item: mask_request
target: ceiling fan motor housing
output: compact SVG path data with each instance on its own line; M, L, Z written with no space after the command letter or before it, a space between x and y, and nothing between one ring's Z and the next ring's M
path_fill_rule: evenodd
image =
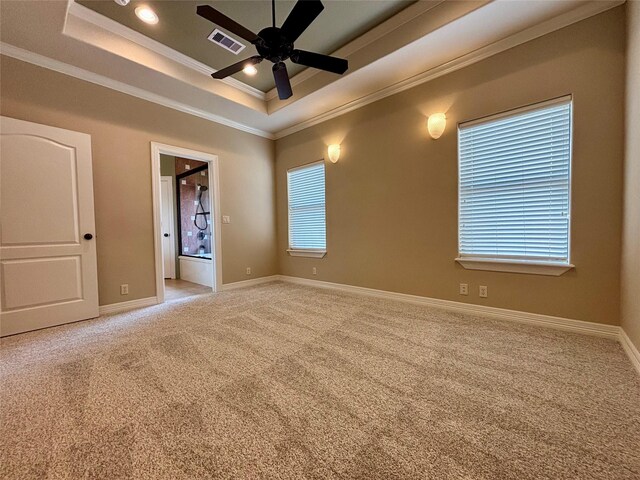
M273 63L272 69L278 96L282 100L292 97L292 89L285 62L288 59L297 64L339 74L343 74L348 68L348 60L312 52L294 49L294 43L324 9L321 0L298 0L280 28L275 26L275 1L272 0L272 14L273 26L262 29L257 35L209 5L199 5L196 10L198 15L252 43L257 49L258 54L217 71L210 75L215 79L223 79L244 69L249 65L255 65L266 59Z
M293 50L293 43L287 39L278 27L268 27L261 30L258 35L263 42L256 42L256 48L260 56L276 64L289 58Z

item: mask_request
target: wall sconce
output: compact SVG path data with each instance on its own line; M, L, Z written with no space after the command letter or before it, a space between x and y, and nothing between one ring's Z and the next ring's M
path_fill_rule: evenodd
M340 156L341 148L340 144L333 144L328 146L328 155L329 159L332 163L336 163L338 160Z
M443 113L436 113L429 116L428 119L427 125L430 136L434 139L438 139L443 133L445 129L446 123L446 115Z

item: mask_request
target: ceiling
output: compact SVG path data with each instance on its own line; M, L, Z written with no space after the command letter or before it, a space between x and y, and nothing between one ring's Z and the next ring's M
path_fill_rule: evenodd
M469 65L495 54L622 4L625 0L421 0L414 2L351 0L323 0L326 7L312 27L301 38L300 46L348 59L350 68L343 76L308 68L292 76L293 96L282 102L267 82L248 85L246 77L213 80L210 75L226 61L224 55L214 61L217 46L205 41L213 26L195 16L189 21L195 2L151 2L160 18L154 37L130 13L134 6L120 7L110 0L91 2L68 0L27 0L21 1L0 1L0 53L237 129L270 138L280 138ZM257 30L268 16L268 2L238 1L211 2L227 14ZM115 12L127 12L132 27L97 12L95 2ZM424 113L446 111L447 105L430 104L416 105ZM176 8L184 17L185 26L164 20ZM278 1L278 15L281 20L288 12L292 2ZM336 32L331 44L322 34L326 31ZM165 29L178 28L178 34Z
M255 48L231 33L234 38L248 47L237 55L211 42L207 38L216 26L196 14L196 6L207 3L257 34L263 28L271 25L271 2L267 0L203 1L168 1L164 0L132 1L128 6L120 6L112 0L78 0L80 4L217 70L256 54ZM415 2L415 0L333 0L325 2L324 10L296 43L296 48L326 54L330 54ZM265 92L275 87L272 71L267 63L258 66L258 74L252 77L241 72L235 75L236 79ZM146 24L136 17L134 10L139 5L150 6L159 17L159 22L155 25ZM281 25L295 4L294 0L276 0L276 24ZM291 77L305 68L287 61L287 67Z

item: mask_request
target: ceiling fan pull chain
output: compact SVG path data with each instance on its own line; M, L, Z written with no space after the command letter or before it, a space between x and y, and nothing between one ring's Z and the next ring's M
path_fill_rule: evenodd
M276 27L276 22L275 5L275 0L272 0L272 19L273 27Z

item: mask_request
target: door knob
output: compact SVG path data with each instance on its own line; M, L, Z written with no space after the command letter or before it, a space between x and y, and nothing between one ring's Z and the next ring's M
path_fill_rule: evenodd
M89 240L91 240L93 237L93 235L89 233L85 233L87 234L84 234L84 239Z
M165 232L164 237L169 237L169 235L170 234L166 233Z

